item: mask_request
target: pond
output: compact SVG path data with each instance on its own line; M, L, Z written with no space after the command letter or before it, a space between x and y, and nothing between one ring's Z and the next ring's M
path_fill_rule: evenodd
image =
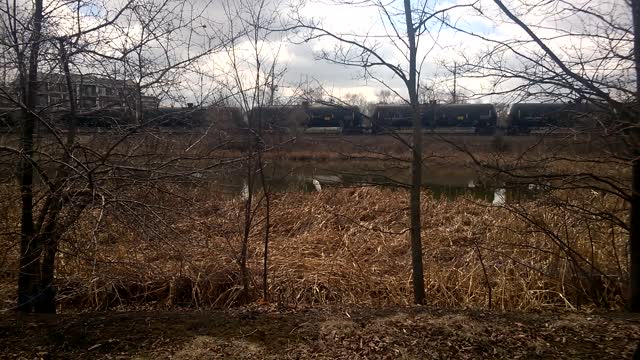
M269 162L265 168L265 177L272 192L286 192L295 191L312 192L329 188L342 187L381 186L399 189L403 186L408 186L410 182L410 171L407 164L365 161L315 162L287 161ZM427 165L423 171L423 186L431 191L435 198L454 199L461 196L470 196L475 199L499 204L533 196L533 191L525 184L510 184L495 178L487 176L469 167L438 165ZM248 191L246 168L238 167L228 171L222 176L216 176L212 179L223 192L240 196ZM255 186L259 188L259 182L256 177Z

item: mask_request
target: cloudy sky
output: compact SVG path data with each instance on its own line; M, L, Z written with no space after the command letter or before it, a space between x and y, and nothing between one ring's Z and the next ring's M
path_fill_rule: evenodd
M134 46L130 41L145 34L139 22L156 9L157 4L165 4L173 15L154 19L152 25L162 28L168 23L185 27L165 36L146 55L161 62L167 47L176 59L191 56L197 49L225 39L251 21L249 9L257 10L259 1L265 1L262 18L278 17L268 27L273 28L300 23L313 24L346 40L372 48L388 63L405 71L408 67L403 8L400 0L323 0L317 1L289 0L198 0L155 2L150 0L121 18L116 27L106 28L92 35L96 43L94 47L117 56L121 49ZM453 63L472 62L483 55L496 49L496 41L530 40L529 36L503 14L492 0L412 0L413 7L429 13L447 8L445 15L427 22L419 39L418 57L421 61L423 87L435 86L440 93L446 93L453 88ZM350 92L360 94L375 102L377 92L387 87L404 97L406 93L402 81L384 66L370 66L367 79L362 68L337 65L320 58L324 55L341 54L342 58L357 64L361 57L354 46L350 47L331 37L315 37L307 42L310 32L274 32L259 42L260 58L264 69L277 56L277 70L287 69L281 80L280 95L286 95L299 86L322 87L336 97L343 97ZM630 12L624 0L554 0L530 5L527 0L504 0L505 4L524 21L563 59L582 59L602 67L602 49L609 47L614 39L623 44L616 48L624 53L628 36L618 36L631 26ZM242 87L249 88L255 75L255 61L250 40L245 35L214 54L202 58L194 65L201 73L184 75L182 90L186 99L193 101L203 86L213 92L220 89L213 81L225 80L229 88L238 82L228 78L234 61L245 82ZM87 28L113 16L115 9L121 8L127 0L94 0L82 6L83 26ZM458 92L468 96L490 92L496 77L474 77L458 76ZM57 7L57 20L50 25L60 32L73 32L73 5ZM514 44L527 54L540 54L538 46L523 42ZM618 76L627 64L604 64L613 70L608 76ZM520 60L513 54L505 53L499 61L512 65ZM577 13L576 8L603 15L602 19ZM496 101L495 96L473 101ZM578 70L588 74L589 67Z
M419 38L419 58L423 60L422 77L425 87L435 84L442 93L453 88L452 64L473 59L495 49L495 40L510 40L518 39L530 41L530 37L518 26L508 19L492 1L480 0L472 2L454 0L440 1L412 2L415 7L430 11L451 8L446 14L445 23L438 19L428 22L423 33ZM504 3L518 16L534 29L537 34L563 59L581 59L585 61L594 61L602 55L602 49L613 45L603 43L617 37L612 33L612 24L623 29L629 28L631 21L627 5L623 0L570 0L550 1L541 6L538 1L534 7L525 0L508 0ZM372 47L390 64L397 65L406 70L408 63L406 56L407 51L399 39L394 38L394 24L403 38L404 17L402 10L402 1L393 0L383 3L374 0L358 1L343 1L325 0L300 4L298 13L283 5L278 12L283 18L294 22L301 15L307 22L314 21L324 29L345 39ZM335 96L340 97L348 93L359 93L374 101L376 92L388 86L403 96L406 92L400 79L385 67L373 67L370 72L385 84L370 78L363 78L364 72L361 68L340 66L319 58L323 52L335 54L341 43L325 36L306 43L291 44L291 40L300 42L305 36L289 35L277 43L279 62L288 69L284 81L292 86L311 79L319 82ZM494 79L458 77L458 92L470 95L489 92ZM596 17L576 13L576 8L604 15L602 21L597 21ZM518 44L532 54L541 52L537 46L530 44ZM610 39L600 41L595 35L607 33ZM347 53L347 58L357 58L357 53ZM495 96L478 101L495 101Z

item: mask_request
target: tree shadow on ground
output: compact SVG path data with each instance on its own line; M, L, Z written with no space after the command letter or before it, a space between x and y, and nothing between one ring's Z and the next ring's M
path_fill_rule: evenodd
M221 311L156 311L67 314L52 316L33 315L19 318L16 314L5 314L0 320L0 358L34 358L43 359L72 358L203 359L226 358L256 359L271 358L416 358L427 359L450 358L556 358L575 359L588 358L611 359L631 358L633 351L640 340L640 320L638 316L615 313L598 315L572 312L554 313L505 313L459 310L430 310L423 308L378 309L358 308L327 308L292 311L276 311L272 309L245 309Z

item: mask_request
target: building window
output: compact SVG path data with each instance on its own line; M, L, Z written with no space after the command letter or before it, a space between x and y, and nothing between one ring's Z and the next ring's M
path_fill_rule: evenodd
M47 84L47 89L52 92L59 92L63 91L63 89L62 84L55 82L50 82L48 83Z
M61 96L55 95L57 96L51 96L50 100L52 106L62 106L63 104L62 105L63 100Z
M91 108L96 107L96 99L83 99L82 102L81 107L86 108Z
M48 105L48 96L46 95L38 95L37 98L37 102L38 106L40 106L44 107Z
M83 90L82 88L83 95L88 96L96 96L96 86L94 85L83 85Z

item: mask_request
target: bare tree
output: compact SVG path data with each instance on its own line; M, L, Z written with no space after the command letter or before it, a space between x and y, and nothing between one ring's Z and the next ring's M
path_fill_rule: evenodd
M458 4L440 7L435 1L421 1L416 3L406 0L400 5L395 3L386 3L373 0L358 3L359 7L375 9L380 16L380 22L383 27L382 33L372 33L352 31L333 31L319 22L298 16L296 25L288 29L298 30L302 40L325 39L336 42L336 50L324 50L319 53L317 57L333 63L362 69L365 77L377 81L392 93L412 108L413 133L411 143L397 136L411 151L410 216L410 239L411 237L414 300L416 304L425 304L425 297L422 255L421 220L420 200L421 196L423 159L422 142L421 110L419 95L421 87L420 76L424 63L435 47L439 33L438 26L451 10L473 6L473 4ZM384 74L399 78L404 87L401 91L396 90L385 80ZM353 6L351 1L333 1L334 6ZM394 51L403 62L398 63L396 58L382 50ZM434 41L425 47L419 46L421 41Z
M518 164L476 161L482 166L520 180L550 182L552 189L577 191L584 190L606 194L621 201L629 207L629 221L614 211L592 209L590 204L578 207L569 200L556 199L568 213L593 217L629 232L629 309L640 312L640 197L637 193L640 189L640 150L638 123L638 57L640 50L637 36L639 28L638 17L640 4L636 1L591 3L560 0L540 3L526 1L515 4L494 0L496 13L492 13L486 8L482 14L501 27L514 29L521 37L501 37L481 34L461 28L450 22L445 22L448 26L486 44L488 48L475 58L462 54L458 65L466 78L491 80L476 96L490 95L505 102L516 102L521 100L573 102L589 104L589 115L581 123L588 134L587 141L593 141L598 151L589 157L572 155L559 148L551 150L552 155L526 162L527 154L522 154ZM566 255L573 258L582 273L594 272L607 278L604 269L593 269L592 259L576 259L581 256L571 248L565 248ZM631 165L631 179L597 171L606 163L621 166ZM561 168L560 162L591 165L588 169ZM534 146L543 144L542 139L526 150L532 155ZM561 237L548 233L562 247ZM534 166L538 172L532 173Z
M227 23L229 27L222 40L226 45L224 66L220 71L225 75L219 80L232 95L233 102L238 105L245 116L246 124L245 133L243 141L246 145L245 160L242 164L245 168L244 187L242 192L243 208L240 224L239 239L240 248L235 256L239 267L244 302L249 299L252 280L249 268L249 251L252 246L251 240L257 227L262 227L263 251L262 297L268 300L268 266L271 196L266 172L267 164L263 156L264 152L283 144L272 142L267 134L265 115L277 100L277 91L286 69L278 64L281 34L270 30L278 20L278 4L263 0L244 0L233 2L224 2L224 9Z
M386 89L380 89L376 94L376 95L378 99L378 103L383 104L389 104L393 102L393 95L391 91Z
M0 25L4 34L2 49L14 59L17 96L12 89L3 88L3 98L21 111L20 126L21 137L16 148L9 143L0 147L2 153L11 154L18 163L18 178L21 199L20 242L17 309L23 312L56 312L54 285L55 261L61 241L81 218L88 214L88 209L103 211L110 206L139 215L134 208L150 210L144 203L127 197L132 188L139 188L144 184L154 187L164 180L185 176L184 168L168 166L179 162L179 155L172 159L158 160L153 153L140 153L143 140L131 141L139 129L163 120L155 117L95 143L80 142L77 135L79 109L83 104L83 75L76 81L72 72L93 76L110 77L104 72L99 72L104 61L122 61L127 55L117 57L106 46L119 41L125 54L146 52L153 41L128 42L127 37L139 29L157 44L160 39L165 47L157 49L168 61L153 72L154 80L146 84L166 89L171 86L161 82L173 70L212 50L214 46L208 46L197 53L174 61L170 54L182 39L167 37L172 31L189 31L194 22L173 22L174 18L186 18L184 8L169 2L124 3L120 8L100 8L105 17L97 22L85 15L83 4L78 3L76 12L67 13L66 2L44 7L42 1L38 0L31 6L6 3L0 11ZM143 91L140 80L133 91L125 79L122 83L122 100L135 97L139 106ZM63 86L65 95L61 103L50 103L46 94L51 86ZM61 105L68 116L61 118L52 109ZM62 83L53 82L57 73L62 73ZM136 105L137 112L143 110Z

